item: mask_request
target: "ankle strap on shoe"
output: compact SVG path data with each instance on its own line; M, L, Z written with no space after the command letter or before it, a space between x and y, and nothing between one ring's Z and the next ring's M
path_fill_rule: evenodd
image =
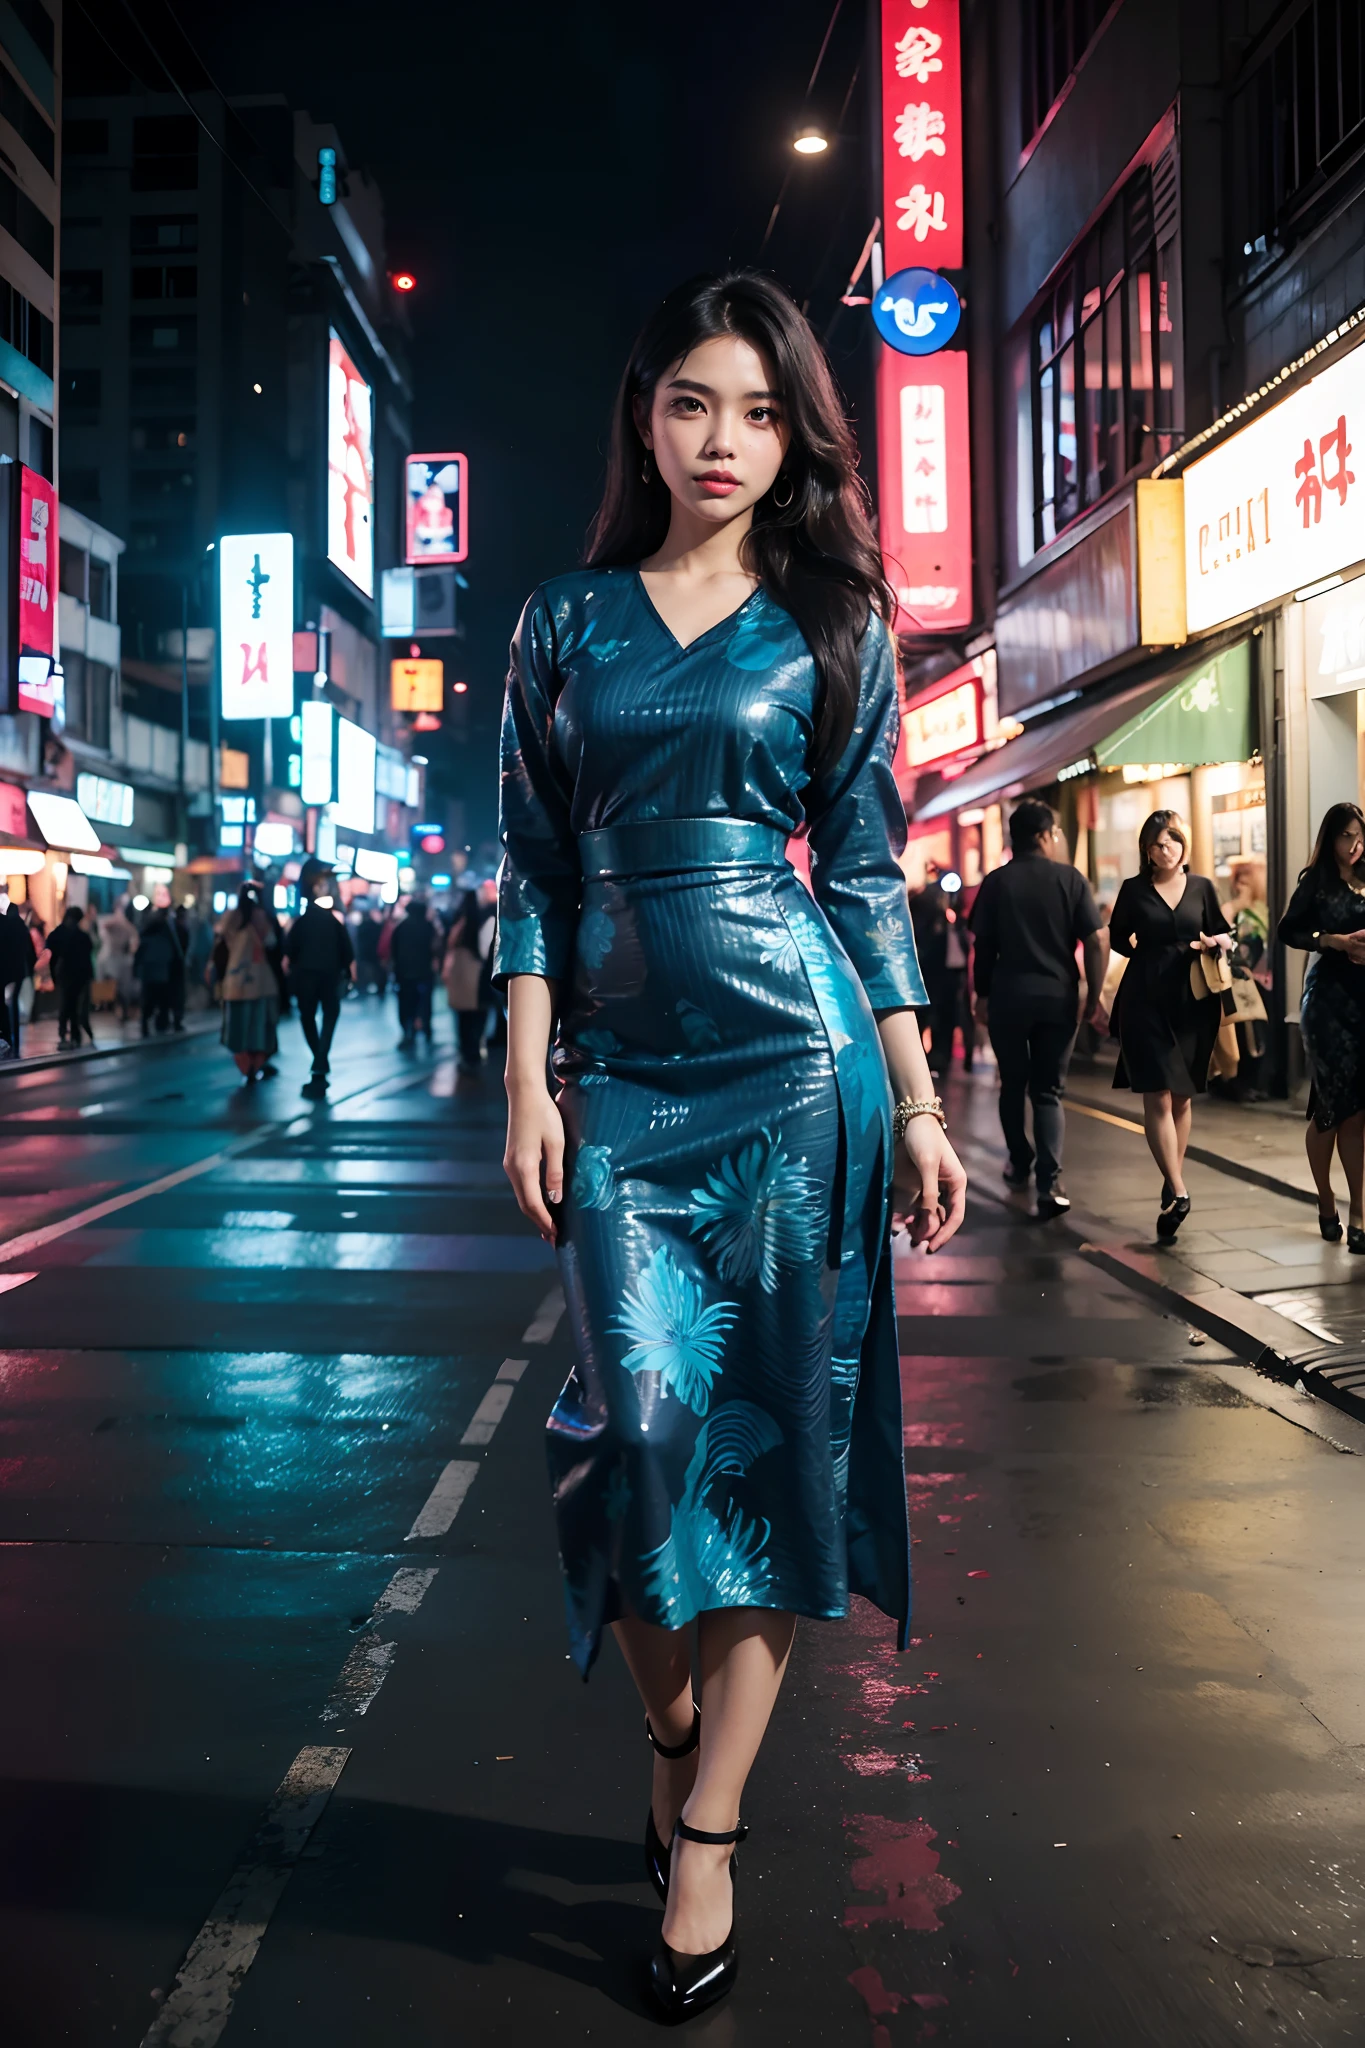
M658 1756L666 1760L678 1760L692 1753L699 1746L701 1721L700 1709L694 1701L694 1714L691 1733L680 1745L670 1747L660 1744L647 1717L646 1723L647 1738Z
M717 1846L739 1844L746 1840L749 1832L747 1825L740 1823L733 1830L722 1832L709 1832L696 1829L679 1817L675 1824L675 1836L698 1843Z

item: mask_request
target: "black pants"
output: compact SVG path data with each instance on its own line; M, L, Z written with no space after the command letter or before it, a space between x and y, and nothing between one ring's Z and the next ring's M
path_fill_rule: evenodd
M170 1028L170 1017L172 990L170 980L144 981L141 988L141 1027L143 1036L148 1035L154 1017L156 1031L161 1034Z
M91 984L89 980L75 982L63 976L56 978L58 1002L58 1022L59 1042L70 1038L75 1045L80 1043L82 1035L92 1036L89 1021Z
M1065 1124L1062 1103L1066 1073L1077 1029L1076 1008L1071 999L1043 1007L1012 1004L1003 990L989 998L989 1033L1000 1073L1000 1119L1011 1163L1021 1175L1035 1166L1038 1189L1049 1189L1061 1174ZM1030 1145L1025 1118L1026 1097L1033 1107L1033 1141Z
M329 1054L340 1011L341 987L338 978L324 972L296 969L291 976L291 991L297 1003L302 1030L313 1057L313 1078L326 1078L329 1071ZM317 1016L320 1007L322 1027L319 1031Z
M960 1025L963 1033L964 1053L964 1069L970 1073L973 1062L973 1026L967 999L966 969L945 969L927 979L929 1008L923 1019L930 1027L932 1038L930 1065L934 1077L947 1076L951 1070L955 1030Z
M174 1028L182 1029L186 1005L186 989L187 977L186 964L182 959L173 966L169 983L171 1020Z
M411 1039L420 1028L430 1040L431 1034L432 982L400 978L397 983L399 1020L404 1038Z
M476 1009L456 1011L460 1065L476 1067L480 1064L486 1012L482 1006Z
M20 1055L20 1036L21 1032L20 999L23 985L22 980L12 985L13 994L6 996L4 988L0 989L0 1033L8 1040L13 1056L17 1059Z

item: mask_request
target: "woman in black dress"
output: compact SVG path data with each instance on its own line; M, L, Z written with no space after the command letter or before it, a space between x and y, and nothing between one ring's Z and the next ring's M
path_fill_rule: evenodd
M1365 1254L1365 1212L1361 1209L1365 1182L1365 815L1354 802L1331 805L1323 818L1308 866L1303 871L1277 934L1284 944L1311 952L1301 1005L1301 1031L1311 1079L1306 1137L1307 1155L1318 1192L1320 1231L1327 1242L1340 1242L1342 1230L1330 1181L1333 1146L1340 1154L1349 1189L1348 1249Z
M1140 873L1123 882L1111 913L1110 937L1113 950L1132 959L1120 985L1111 1026L1121 1045L1114 1086L1142 1093L1147 1143L1164 1177L1157 1235L1173 1239L1191 1207L1182 1171L1190 1133L1192 1095L1203 1092L1223 1010L1214 995L1196 998L1191 979L1191 963L1200 952L1227 952L1233 942L1212 881L1187 871L1188 833L1176 812L1160 809L1147 818L1139 834Z

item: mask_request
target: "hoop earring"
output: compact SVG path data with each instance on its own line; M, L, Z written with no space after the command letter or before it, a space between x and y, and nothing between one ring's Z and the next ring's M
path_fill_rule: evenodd
M787 486L787 495L785 499L777 497L777 485L783 481L782 475L778 477L772 489L772 502L777 509L788 509L794 500L795 488L793 480L789 477L786 478Z
M646 449L643 458L640 471L641 481L647 484L652 480L653 473L650 450Z

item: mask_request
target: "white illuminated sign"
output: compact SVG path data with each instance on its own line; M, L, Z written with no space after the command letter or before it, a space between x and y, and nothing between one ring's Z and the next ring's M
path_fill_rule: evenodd
M28 793L28 806L46 844L55 849L96 853L100 852L100 839L77 801L68 797L30 789Z
M337 762L334 816L338 826L368 835L374 831L376 746L375 737L350 720L337 716Z
M295 847L295 835L292 825L284 822L266 820L257 825L255 832L255 848L257 852L271 859L286 859L293 854Z
M384 638L410 639L416 631L416 607L415 574L412 567L384 569L381 575L381 633Z
M397 881L399 872L397 855L375 850L357 849L355 856L355 874L361 878L380 884Z
M373 438L373 394L336 332L329 329L327 558L368 597L373 595L373 511L374 489Z
M324 700L305 700L300 708L301 732L301 768L300 799L307 806L322 806L332 802L334 794L333 755L333 706Z
M1365 348L1358 348L1184 471L1187 620L1191 632L1218 625L1365 559Z
M90 773L81 772L76 777L76 794L79 805L90 819L120 827L133 825L134 790L131 786Z
M224 536L219 545L222 690L222 717L226 720L253 718L290 718L293 713L294 546L292 533Z

